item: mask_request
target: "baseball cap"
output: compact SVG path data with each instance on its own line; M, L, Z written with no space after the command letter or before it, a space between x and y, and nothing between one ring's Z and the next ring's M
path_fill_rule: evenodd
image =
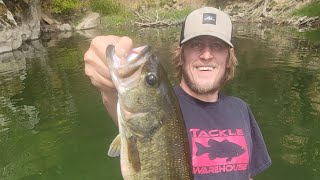
M213 36L218 38L222 40L228 44L232 47L234 46L231 42L232 28L232 23L229 15L222 11L218 9L211 7L205 7L192 11L186 18L182 26L180 38L180 46L185 42L195 37L205 35Z

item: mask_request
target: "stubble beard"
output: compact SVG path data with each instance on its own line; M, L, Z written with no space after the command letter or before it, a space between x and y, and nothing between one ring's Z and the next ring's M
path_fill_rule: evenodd
M187 85L194 93L202 95L206 95L213 94L218 91L222 81L220 80L218 84L218 86L216 86L213 84L208 85L205 87L199 85L191 79L190 75L187 71L186 67L182 67L182 77Z

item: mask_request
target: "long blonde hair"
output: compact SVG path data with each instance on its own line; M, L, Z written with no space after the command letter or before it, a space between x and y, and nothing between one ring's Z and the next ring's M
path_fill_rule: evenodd
M238 61L235 55L234 49L233 48L229 48L228 55L227 66L223 82L222 81L222 85L224 85L229 81L233 79L235 75L236 67L238 65ZM183 56L184 50L183 45L180 47L176 48L175 53L175 55L173 59L173 62L175 66L176 72L176 77L177 77L179 81L181 81L182 75L182 68L184 61Z

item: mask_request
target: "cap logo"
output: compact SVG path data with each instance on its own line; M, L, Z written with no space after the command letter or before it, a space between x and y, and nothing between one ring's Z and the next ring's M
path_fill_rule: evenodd
M202 24L211 24L216 25L216 14L210 13L204 13L203 15L203 19Z

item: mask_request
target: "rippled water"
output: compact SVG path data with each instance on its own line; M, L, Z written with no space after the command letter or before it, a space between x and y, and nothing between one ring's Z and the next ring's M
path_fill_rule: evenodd
M107 147L117 133L117 129L108 116L102 104L99 93L90 83L89 79L84 74L83 54L90 44L90 39L78 34L74 34L67 38L53 38L49 41L36 42L30 47L24 47L19 51L0 55L0 179L28 179L32 180L41 179L121 179L119 160L106 157ZM283 28L264 29L255 26L239 24L235 26L233 43L234 42L239 63L236 79L224 89L226 93L240 97L249 103L254 113L262 131L273 162L272 168L255 178L259 180L282 179L300 179L313 180L320 179L320 31L309 33L300 33L293 29ZM129 35L135 39L136 45L148 44L152 46L155 52L163 61L169 72L172 83L176 83L170 63L174 43L179 39L179 28L169 28L158 30L101 30L96 34L108 34Z

